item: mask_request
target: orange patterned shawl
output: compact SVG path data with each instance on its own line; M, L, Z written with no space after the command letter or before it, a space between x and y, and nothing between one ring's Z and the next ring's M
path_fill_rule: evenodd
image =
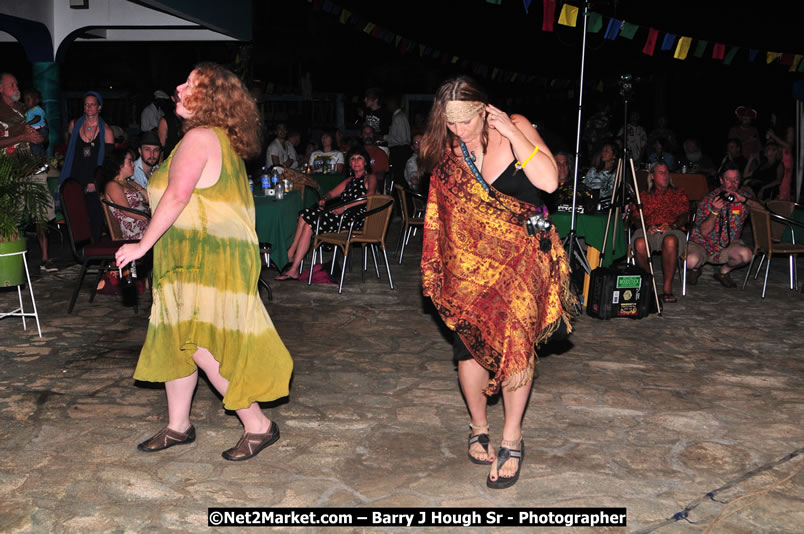
M505 383L506 389L515 389L527 383L532 378L535 346L546 339L562 324L570 331L570 311L574 298L569 289L569 269L564 250L554 229L550 230L551 251L540 251L540 239L527 234L520 217L536 211L534 206L498 192L497 197L513 214L503 208L483 190L462 158L447 150L445 157L433 170L425 219L422 261L422 279L424 295L432 299L446 325L457 333L477 362L493 373L485 393L494 394Z

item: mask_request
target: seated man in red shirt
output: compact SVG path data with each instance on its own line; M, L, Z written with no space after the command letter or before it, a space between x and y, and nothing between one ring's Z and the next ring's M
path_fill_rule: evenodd
M684 191L675 187L672 183L669 169L665 162L656 162L651 165L649 174L647 191L640 194L648 237L648 242L651 252L661 250L662 254L663 291L661 297L664 302L677 302L672 292L672 283L679 255L686 247L686 236L680 229L689 219L689 201ZM633 242L637 263L642 269L649 271L649 260L642 230L640 227L634 234ZM639 224L638 211L633 210L634 223Z

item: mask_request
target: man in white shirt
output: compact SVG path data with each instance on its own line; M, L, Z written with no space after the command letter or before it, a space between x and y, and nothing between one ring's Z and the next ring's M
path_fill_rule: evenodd
M138 151L140 156L134 163L134 169L133 180L143 188L147 188L147 183L151 176L158 166L162 149L157 133L150 131L144 133L140 140L140 145Z
M268 146L266 158L266 166L268 167L280 165L286 167L298 166L298 156L292 144L287 140L288 134L288 130L286 124L282 123L278 123L275 130L276 137Z
M154 92L154 101L152 102L142 111L141 116L140 129L144 132L148 132L157 128L159 121L164 115L162 108L157 101L160 100L170 100L170 97L164 91L158 90Z
M390 151L390 161L393 171L397 177L401 174L409 157L411 156L411 151L410 147L411 141L410 125L406 115L399 105L399 98L395 96L389 96L386 100L387 111L392 112L392 117L389 132L384 137Z

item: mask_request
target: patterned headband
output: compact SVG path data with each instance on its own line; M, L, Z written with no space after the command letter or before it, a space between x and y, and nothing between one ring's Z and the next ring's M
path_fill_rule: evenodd
M478 101L458 101L454 100L446 102L445 111L445 116L447 121L451 123L462 122L472 119L476 115L482 112L485 107L485 103Z

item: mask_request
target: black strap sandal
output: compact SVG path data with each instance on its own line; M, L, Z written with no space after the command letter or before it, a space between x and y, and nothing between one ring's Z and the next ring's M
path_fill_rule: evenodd
M489 473L486 484L488 488L495 489L505 489L514 485L518 480L521 470L524 458L524 439L520 437L519 444L519 449L513 449L503 446L498 449L497 458L497 469L498 475L497 480L492 480ZM502 467L510 458L514 458L518 459L518 465L516 473L510 477L503 477L499 476L499 472ZM503 440L502 444L516 445L516 441Z
M494 460L481 460L475 457L471 453L471 447L474 443L478 443L482 446L488 456L490 441L488 431L489 427L488 425L475 425L470 422L470 428L474 430L479 430L486 429L487 432L478 434L470 434L468 441L468 446L467 455L472 463L480 465L491 465Z

